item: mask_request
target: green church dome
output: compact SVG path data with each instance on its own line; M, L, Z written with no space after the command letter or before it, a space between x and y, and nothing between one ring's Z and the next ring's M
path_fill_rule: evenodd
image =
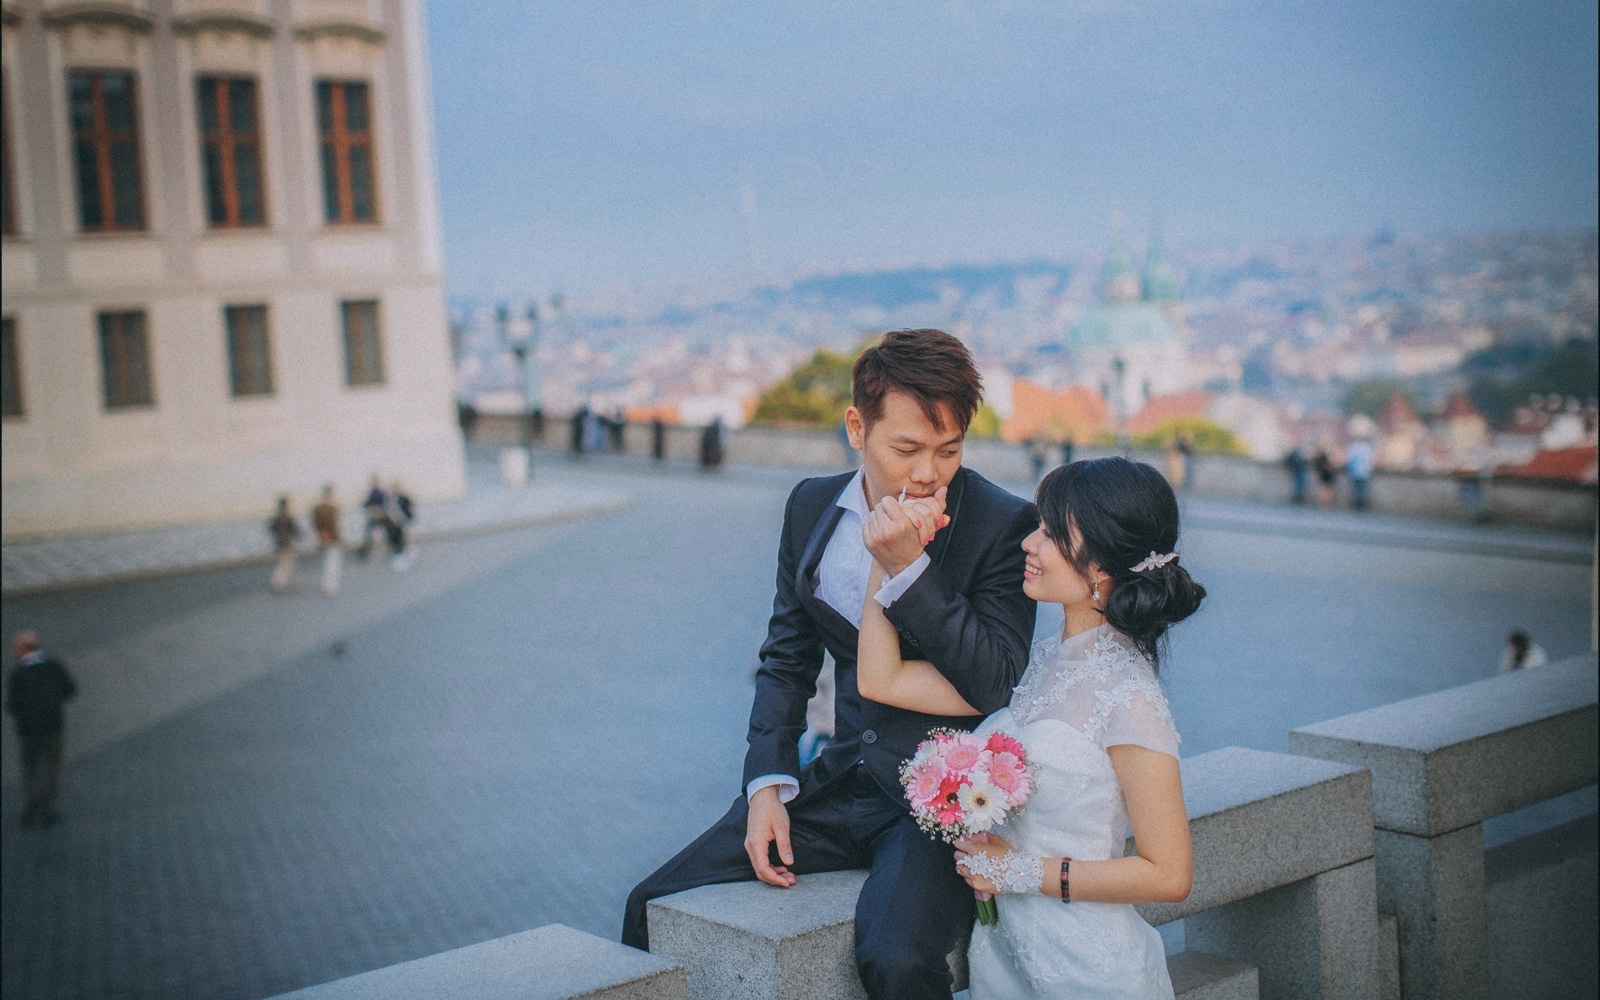
M1152 246L1147 256L1143 290L1143 296L1146 300L1155 302L1176 301L1180 295L1180 288L1176 273L1171 266L1159 242Z
M1156 344L1182 341L1182 337L1174 321L1165 309L1153 302L1106 302L1091 308L1069 332L1067 346L1070 351L1099 348L1115 348L1138 344Z

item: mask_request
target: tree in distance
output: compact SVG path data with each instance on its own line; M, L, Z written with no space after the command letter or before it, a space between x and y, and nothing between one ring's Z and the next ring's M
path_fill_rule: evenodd
M1232 431L1203 416L1186 416L1172 419L1161 424L1146 434L1133 436L1132 443L1136 448L1158 450L1186 435L1195 452L1243 456L1250 454Z
M838 427L852 401L852 370L856 357L878 339L875 335L862 341L848 356L826 348L819 349L785 378L760 395L752 423L773 426ZM997 412L984 402L975 415L967 433L970 438L996 439L1000 436L1001 422Z

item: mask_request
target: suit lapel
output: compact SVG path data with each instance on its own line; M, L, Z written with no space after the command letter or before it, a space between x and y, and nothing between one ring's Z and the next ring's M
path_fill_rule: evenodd
M961 527L960 522L961 510L968 470L963 466L957 472L950 482L946 497L946 513L951 519L950 525L936 534L933 542L926 550L933 565L941 566L951 543L951 536Z
M844 511L835 503L831 502L814 527L800 561L796 586L802 597L808 601L817 602L814 594L819 564L828 542L831 538Z

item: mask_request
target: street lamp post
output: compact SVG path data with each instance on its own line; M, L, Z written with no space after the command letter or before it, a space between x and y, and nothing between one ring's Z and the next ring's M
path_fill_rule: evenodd
M526 325L514 332L511 327L509 306L503 303L498 308L497 313L503 337L515 359L522 399L522 409L519 419L521 445L530 449L535 440L542 438L542 386L538 371L537 352L539 315L537 305L529 302L526 314Z
M524 443L530 445L534 440L543 440L542 381L539 370L537 352L539 333L539 311L536 302L529 301L526 311L526 336L520 342L523 348L517 355L521 372L525 420Z
M504 447L500 452L500 468L502 480L508 487L521 488L527 484L531 456L528 445L525 420L519 419L520 435L520 445ZM510 350L516 362L516 369L520 373L528 347L525 336L514 335L511 330L509 306L502 302L495 310L502 341Z
M1126 362L1119 353L1112 359L1112 367L1116 383L1114 409L1115 428L1118 447L1125 455L1128 450L1128 437L1126 428L1125 391Z

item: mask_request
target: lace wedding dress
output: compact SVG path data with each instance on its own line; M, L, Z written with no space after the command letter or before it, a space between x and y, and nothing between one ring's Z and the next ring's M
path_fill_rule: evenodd
M1008 707L988 718L976 731L983 735L999 729L1022 741L1035 768L1035 789L1017 817L995 830L1023 854L1091 861L1122 857L1129 820L1122 790L1105 747L1133 743L1177 758L1179 737L1153 671L1128 638L1106 624L1068 639L1036 642L1027 670ZM1128 904L1070 902L1037 894L1003 894L998 897L999 924L987 927L975 923L969 953L971 1000L1048 997L1093 998L1172 998L1161 936ZM1059 878L1059 872L1047 870L1045 878Z

